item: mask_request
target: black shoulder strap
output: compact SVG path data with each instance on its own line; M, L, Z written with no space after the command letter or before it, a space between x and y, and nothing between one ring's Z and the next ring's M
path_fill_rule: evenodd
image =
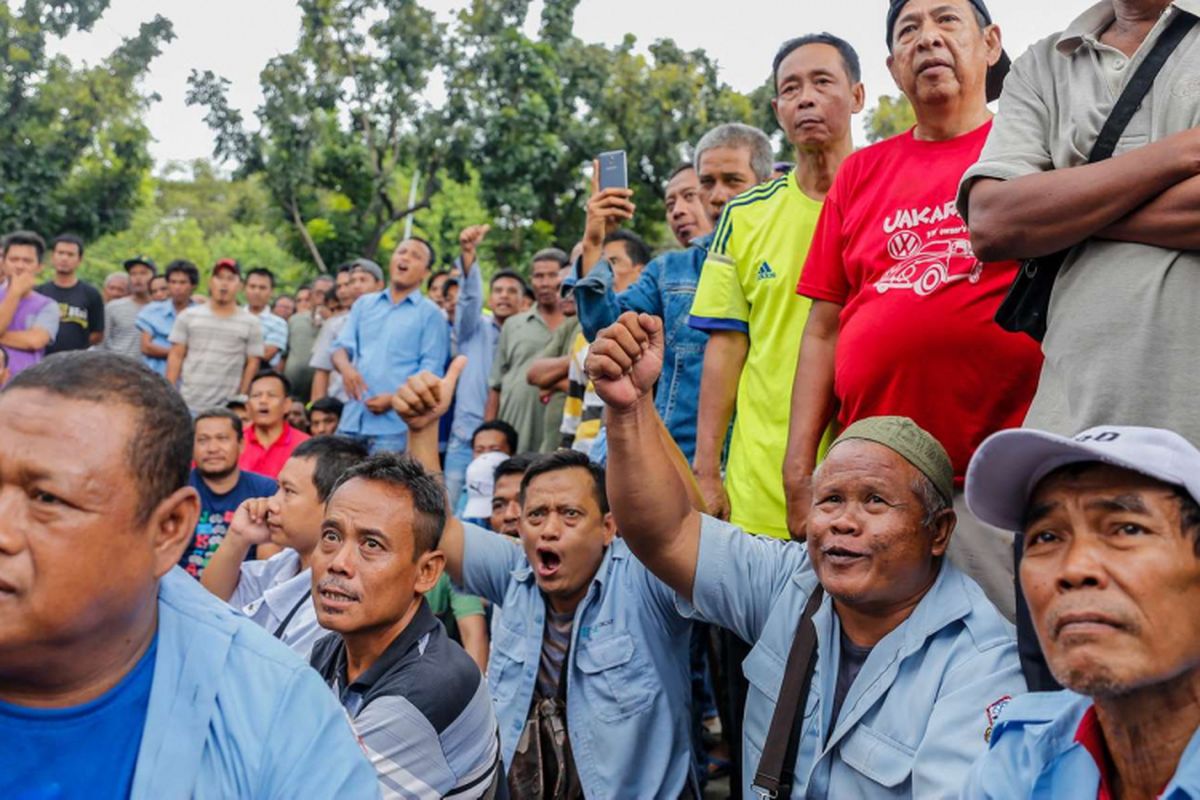
M823 589L819 584L808 600L794 636L777 701L752 788L757 797L771 799L790 795L793 778L793 765L798 751L800 732L797 720L802 718L811 686L816 657L817 635L813 618L823 599Z
M1151 88L1157 75L1169 57L1197 21L1197 17L1176 7L1174 19L1162 33L1123 90L1107 119L1089 155L1089 163L1101 161L1111 157L1122 134Z
M304 604L306 602L312 602L310 592L305 592L296 604L292 608L272 634L274 638L281 639L288 625L296 614Z

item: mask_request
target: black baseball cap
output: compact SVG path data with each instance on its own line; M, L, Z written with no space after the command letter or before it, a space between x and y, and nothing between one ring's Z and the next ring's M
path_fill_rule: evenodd
M155 275L157 275L157 267L155 262L150 258L144 255L138 255L123 261L123 268L127 273L133 266L142 265L150 268Z
M987 70L986 96L987 102L992 102L999 98L1003 85L1004 80L1011 67L1011 61L1006 51L1002 50L999 60ZM901 12L910 0L889 0L889 5L885 35L888 51L892 51L892 43L895 24ZM967 0L978 11L988 25L992 24L993 20L984 0Z

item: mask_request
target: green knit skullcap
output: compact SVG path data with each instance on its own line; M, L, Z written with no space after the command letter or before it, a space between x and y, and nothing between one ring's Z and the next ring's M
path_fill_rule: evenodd
M879 416L861 419L847 427L835 441L830 449L847 440L864 440L874 442L890 449L899 454L925 475L948 503L953 502L954 470L947 452L937 439L920 427L910 418L898 416Z

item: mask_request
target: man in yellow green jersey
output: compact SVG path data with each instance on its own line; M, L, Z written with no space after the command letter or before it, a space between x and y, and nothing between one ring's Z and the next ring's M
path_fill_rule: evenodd
M773 71L776 91L772 103L778 122L796 151L797 168L791 173L739 195L724 206L698 285L688 324L710 334L704 357L694 469L710 513L756 534L788 538L782 468L788 433L791 386L810 301L794 293L821 208L841 161L853 151L849 118L863 108L864 93L858 56L846 41L823 32L786 41L775 56ZM737 413L724 484L720 469L724 436L736 406Z

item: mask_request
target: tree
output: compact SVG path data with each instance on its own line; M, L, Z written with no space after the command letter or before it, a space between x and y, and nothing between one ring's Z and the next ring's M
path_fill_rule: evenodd
M868 141L873 143L905 132L914 126L916 121L912 107L907 97L901 94L897 96L880 96L876 106L868 112L865 125Z
M445 157L438 145L436 126L421 98L431 71L440 61L443 26L414 0L300 0L303 28L297 50L271 60L260 76L265 99L257 114L259 129L248 132L240 113L229 105L226 94L229 82L209 72L191 74L188 102L208 108L206 119L217 135L214 154L219 160L236 162L242 176L260 172L273 201L291 224L294 237L322 272L326 263L361 254L374 257L389 228L430 204ZM399 190L398 171L403 164L414 160L421 165L426 190L411 207Z
M31 228L51 235L68 229L90 239L127 226L139 201L138 191L151 163L147 148L150 133L141 121L149 104L158 98L141 94L136 85L163 47L175 37L169 20L159 16L141 26L137 35L127 39L97 66L77 70L65 56L51 57L47 52L47 39L90 30L108 6L108 0L58 0L52 3L27 0L18 11L0 3L0 51L6 55L0 66L0 182L0 230Z
M638 211L633 227L656 243L667 240L663 218L663 185L674 166L692 155L692 147L705 130L724 121L748 121L755 116L751 100L718 81L716 66L702 50L685 51L668 39L652 44L647 56L635 52L636 42L632 36L613 48L586 43L572 33L576 0L545 0L537 39L521 33L531 4L526 0L476 0L458 16L450 51L445 122L479 174L482 199L495 215L495 224L504 234L497 252L500 263L522 269L533 250L556 241L567 247L581 234L588 188L586 169L599 151L625 149Z

